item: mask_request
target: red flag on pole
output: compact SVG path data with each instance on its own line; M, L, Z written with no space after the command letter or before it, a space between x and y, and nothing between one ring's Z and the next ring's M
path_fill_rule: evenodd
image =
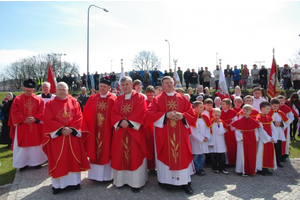
M220 68L220 73L218 87L218 92L217 90L216 95L220 97L221 99L222 100L226 98L229 98L229 94L227 86L224 75L222 68Z
M55 74L52 67L51 63L50 61L48 68L48 73L47 82L49 82L51 84L50 93L54 94L55 92L56 94L56 81Z
M280 88L279 87L279 82L277 76L278 78L278 71L276 63L274 56L273 54L273 58L272 65L269 78L269 82L268 86L267 95L271 98L273 98L281 92Z

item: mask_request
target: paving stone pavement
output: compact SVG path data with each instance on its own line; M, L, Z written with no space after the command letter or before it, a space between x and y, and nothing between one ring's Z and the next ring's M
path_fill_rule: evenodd
M130 187L126 186L117 189L111 182L97 182L88 180L86 171L81 176L82 180L80 190L67 190L55 195L52 194L51 185L51 180L48 176L48 167L46 163L41 169L29 169L23 172L17 171L14 181L10 189L7 200L23 199L28 200L36 199L40 200L45 199L83 199L87 200L92 199L114 199L129 200L140 199L144 200L151 199L167 200L186 199L216 199L221 200L230 199L289 199L293 200L300 199L300 159L292 159L285 163L283 168L277 169L272 176L265 176L257 175L253 177L243 177L235 173L233 168L228 168L230 175L218 174L213 173L210 168L205 168L207 175L200 177L196 175L192 175L192 187L195 193L190 196L186 194L181 190L166 190L159 187L155 175L149 174L149 179L146 185L141 189L140 193L133 193Z

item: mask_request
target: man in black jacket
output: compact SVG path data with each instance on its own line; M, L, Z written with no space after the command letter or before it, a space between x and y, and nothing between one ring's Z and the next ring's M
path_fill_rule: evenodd
M87 95L86 90L86 88L84 87L81 88L81 93L79 97L78 98L82 103L84 109L84 107L89 97L89 95Z
M186 91L189 87L189 81L190 83L189 77L190 73L190 69L188 67L187 71L184 72L184 79L186 86Z
M99 81L100 77L97 71L96 71L93 77L94 79L95 90L97 90L98 92L99 88Z
M152 73L152 84L154 88L157 84L157 83L159 76L159 71L158 73L157 69L156 67Z

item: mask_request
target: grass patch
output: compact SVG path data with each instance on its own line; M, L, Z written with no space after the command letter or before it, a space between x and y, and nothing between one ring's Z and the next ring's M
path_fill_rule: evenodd
M0 171L0 186L7 184L12 183L14 179L16 170L17 169L13 168L12 161L12 156L13 152L11 149L7 149L6 146L8 145L0 145L0 164L1 162Z
M288 157L293 158L300 158L300 137L299 139L298 134L296 131L296 137L295 137L297 141L290 141L290 145L289 148L290 152L290 156Z

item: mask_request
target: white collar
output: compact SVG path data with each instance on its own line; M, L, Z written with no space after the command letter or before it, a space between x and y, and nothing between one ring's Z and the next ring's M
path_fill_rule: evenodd
M101 98L106 98L109 93L109 92L108 90L107 94L103 95L99 92Z
M125 100L131 99L132 94L132 90L131 93L127 94L125 94Z
M168 93L166 91L167 96L174 96L174 92Z

